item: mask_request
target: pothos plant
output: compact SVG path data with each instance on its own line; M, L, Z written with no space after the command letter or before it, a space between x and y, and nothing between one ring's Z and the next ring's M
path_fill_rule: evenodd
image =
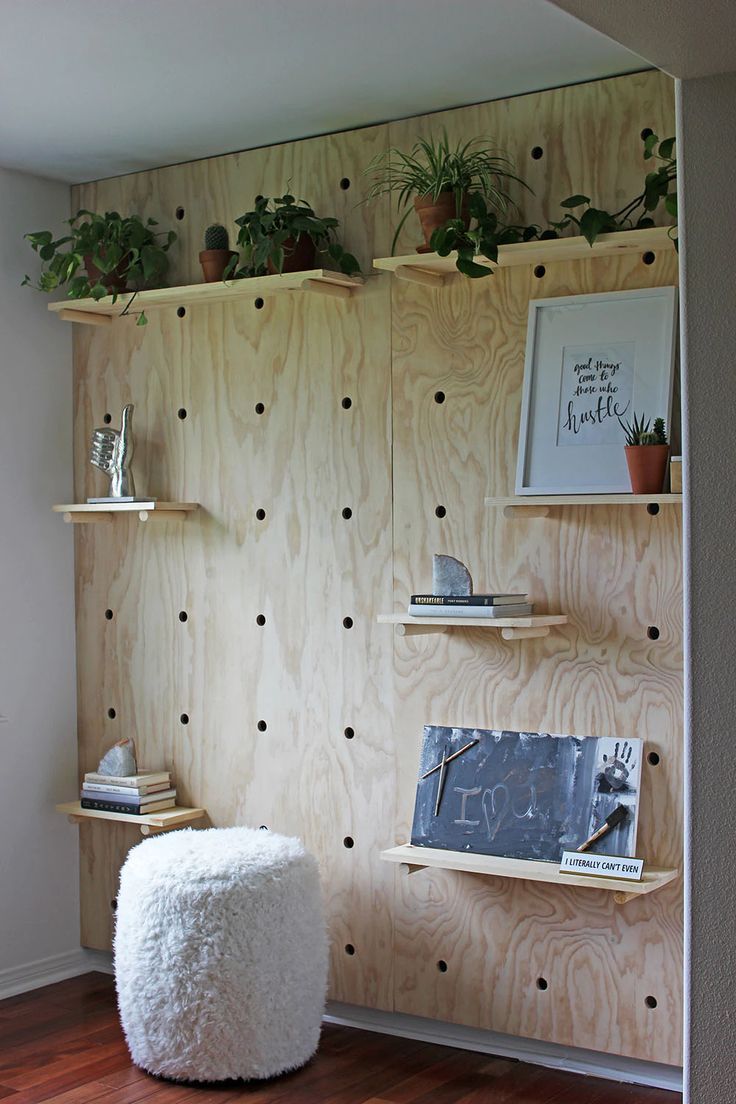
M676 186L677 174L677 165L675 153L675 136L660 140L656 134L650 133L644 139L644 158L659 160L661 164L646 175L642 192L616 212L611 212L594 207L589 196L578 194L569 197L560 203L568 212L560 222L552 224L558 231L574 225L592 246L599 234L629 229L643 229L655 226L652 215L663 201L667 213L676 220L678 215ZM586 209L579 215L571 213L581 207ZM670 234L674 237L675 226Z
M114 303L119 294L128 291L136 292L148 287L160 287L169 267L168 251L177 237L174 231L154 231L157 221L149 217L145 222L137 215L122 216L116 211L99 214L83 209L67 222L70 232L56 239L50 231L27 233L25 237L42 260L42 268L37 284L27 274L21 283L47 293L68 284L66 295L72 299L91 298L98 300L110 294ZM138 318L137 325L146 325L147 319L143 311ZM128 313L130 301L122 313Z
M501 245L557 238L573 225L592 246L599 234L622 230L647 228L655 225L652 216L662 202L667 213L677 219L677 198L676 189L677 167L674 137L661 140L653 133L644 138L644 159L658 159L662 163L646 176L642 192L615 213L592 207L590 198L583 195L573 195L560 203L567 213L561 219L544 228L535 224L524 225L504 223L478 192L469 197L470 228L459 218L451 219L432 233L430 248L442 257L457 252L456 268L466 276L478 278L492 274L493 268L477 263L475 257L482 256L495 264L498 260L498 250ZM572 212L585 205L587 209L578 215ZM669 232L674 236L676 225Z
M271 270L280 274L305 238L312 243L316 251L325 253L341 272L351 276L359 273L360 267L356 258L344 249L336 235L340 220L333 217L320 217L305 200L298 200L290 194L273 198L257 196L253 208L234 220L239 228L237 241L244 264L238 267L238 258L234 257L226 268L223 279L264 275Z

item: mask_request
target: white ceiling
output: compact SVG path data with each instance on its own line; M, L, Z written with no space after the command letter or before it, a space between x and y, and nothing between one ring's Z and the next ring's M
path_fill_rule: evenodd
M617 0L550 0L556 5L629 47L639 51L658 67L678 78L692 78L736 71L736 0Z
M644 68L642 59L543 0L0 0L0 165L74 183L319 134Z

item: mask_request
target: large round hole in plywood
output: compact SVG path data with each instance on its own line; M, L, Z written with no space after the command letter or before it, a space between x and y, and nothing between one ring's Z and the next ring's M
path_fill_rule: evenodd
M105 614L104 615L107 620L112 620L114 616L113 610L109 608L105 610Z

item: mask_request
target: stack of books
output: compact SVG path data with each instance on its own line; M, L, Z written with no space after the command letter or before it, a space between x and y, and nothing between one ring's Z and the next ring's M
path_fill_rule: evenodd
M412 594L407 613L413 616L435 616L477 618L477 619L522 617L530 616L533 612L533 604L527 601L528 594L518 594L431 595L425 594Z
M115 777L94 772L85 773L81 791L81 806L85 809L142 816L175 807L176 792L169 771L145 771L129 777Z

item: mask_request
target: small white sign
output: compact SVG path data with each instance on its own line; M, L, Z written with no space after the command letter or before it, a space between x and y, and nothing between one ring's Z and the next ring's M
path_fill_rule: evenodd
M620 880L641 881L643 873L644 863L643 859L574 851L563 851L560 867L560 873L611 878Z

